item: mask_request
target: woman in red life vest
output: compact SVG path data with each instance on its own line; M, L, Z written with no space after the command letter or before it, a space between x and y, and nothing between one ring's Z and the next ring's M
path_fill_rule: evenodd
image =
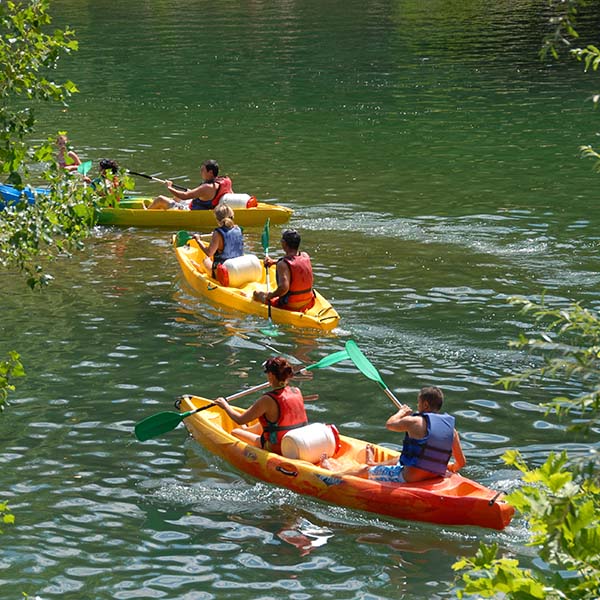
M217 206L222 196L233 191L231 178L225 176L219 177L219 166L216 160L207 160L202 163L200 170L202 183L193 189L181 190L174 188L171 181L166 181L167 188L174 198L161 195L154 199L148 209L157 209L210 210Z
M264 303L270 302L273 306L284 309L303 312L311 308L314 304L315 298L313 288L313 272L309 255L305 252L299 252L301 237L297 231L289 229L283 232L281 242L285 256L276 261L269 257L265 257L265 265L269 267L276 263L276 270L277 288L270 293L254 291L254 299Z
M299 389L288 385L289 381L293 375L292 367L286 359L281 357L275 357L267 360L264 364L264 369L269 382L273 389L262 396L252 406L242 413L235 412L223 397L215 399L214 403L223 409L231 419L239 425L244 425L252 420L259 419L259 425L248 428L237 428L232 431L234 435L255 446L277 453L281 454L281 440L287 431L304 426L308 423L302 395Z

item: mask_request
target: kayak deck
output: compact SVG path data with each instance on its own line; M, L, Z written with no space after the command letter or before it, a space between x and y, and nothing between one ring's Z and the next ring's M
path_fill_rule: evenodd
M99 208L98 223L102 225L156 227L167 227L177 229L204 229L214 227L216 223L213 210L144 210L144 203L149 204L151 198L123 199L117 208L105 207ZM263 226L267 219L274 224L282 224L287 222L293 213L292 209L278 205L259 202L256 207L248 208L234 208L235 222L242 227L258 227Z
M195 292L215 303L246 313L255 314L268 319L268 309L267 305L254 300L253 295L254 291L266 291L266 274L263 268L260 280L250 282L240 287L225 287L206 272L202 264L205 255L194 240L189 240L185 245L178 247L175 235L173 241L177 258L187 282ZM315 291L316 296L314 306L306 312L291 311L272 307L271 312L272 320L276 323L287 324L299 327L315 328L326 331L334 329L339 324L339 315L332 306L319 292ZM270 283L270 290L276 289L275 274L275 265L269 269Z
M302 460L290 459L250 445L230 433L236 426L220 408L213 407L185 418L184 424L195 439L209 451L220 456L239 470L257 479L335 504L401 519L449 525L471 525L500 530L509 525L515 509L502 499L502 494L457 474L415 483L400 484L376 482L361 477L340 474ZM367 442L341 435L341 447L333 459L343 468L364 464ZM205 406L211 401L195 396L183 396L180 408L182 412ZM398 457L398 452L374 444L376 461Z

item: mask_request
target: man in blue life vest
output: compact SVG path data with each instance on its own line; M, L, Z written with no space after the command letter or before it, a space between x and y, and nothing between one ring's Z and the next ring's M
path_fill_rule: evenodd
M303 312L310 309L314 305L315 299L313 288L313 273L309 254L299 251L301 237L297 231L289 229L282 233L281 243L285 256L276 261L269 257L265 257L265 266L270 267L276 263L276 272L277 288L270 293L254 291L254 299L260 302L266 303L270 302L272 306L283 309Z
M446 471L457 472L466 464L458 434L454 427L455 419L446 413L440 413L443 402L443 391L435 386L421 388L418 396L417 413L413 411L408 405L402 404L397 413L391 416L386 423L386 427L392 431L405 432L402 452L398 461L393 463L375 463L373 455L373 447L368 445L366 449L366 464L356 469L346 470L343 474L367 477L372 480L383 482L410 483L445 475ZM323 458L320 466L335 471L334 464L327 458ZM451 456L455 461L448 465Z

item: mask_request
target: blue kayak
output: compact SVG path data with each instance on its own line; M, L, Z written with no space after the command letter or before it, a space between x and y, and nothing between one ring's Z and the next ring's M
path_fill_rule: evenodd
M7 205L16 204L20 199L22 194L25 195L29 204L33 204L35 200L34 192L38 194L44 194L48 193L48 189L42 188L36 188L34 189L27 185L23 190L19 190L13 186L6 184L0 184L0 209L2 209Z

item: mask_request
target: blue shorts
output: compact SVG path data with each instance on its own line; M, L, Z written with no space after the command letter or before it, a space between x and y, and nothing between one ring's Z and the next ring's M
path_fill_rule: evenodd
M380 482L401 483L405 483L403 476L403 466L398 464L394 465L376 465L369 468L368 473L368 479Z

